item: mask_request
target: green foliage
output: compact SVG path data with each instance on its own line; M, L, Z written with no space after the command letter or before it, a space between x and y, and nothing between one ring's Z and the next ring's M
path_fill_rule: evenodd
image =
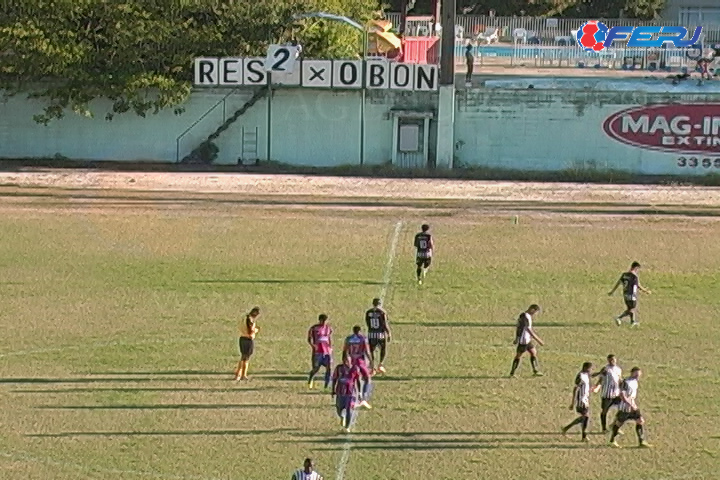
M494 10L498 16L506 16L521 15L521 11L526 15L574 17L583 18L618 18L622 12L624 17L629 18L647 19L657 17L664 7L665 0L457 0L458 13L469 13L478 15L487 14L490 10ZM417 0L410 15L424 15L431 14L432 7L432 0ZM390 10L399 12L403 0L389 0Z
M294 25L289 19L296 13L323 11L344 15L363 23L372 17L377 7L376 0L264 0L242 1L122 0L23 0L4 2L0 8L0 89L7 95L23 93L46 102L43 112L35 116L36 121L44 124L63 117L68 110L87 116L94 116L89 104L95 99L105 97L113 102L106 116L109 121L116 114L132 112L142 116L182 104L191 92L193 58L199 56L263 56L269 43L286 41L293 36L302 43L307 54L314 57L356 57L360 51L360 35L349 27L310 19Z

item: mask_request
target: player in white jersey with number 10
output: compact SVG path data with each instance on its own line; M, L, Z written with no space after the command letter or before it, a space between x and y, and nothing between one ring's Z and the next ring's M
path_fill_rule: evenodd
M600 417L603 434L607 432L607 415L611 407L619 407L621 402L620 391L620 386L622 379L622 370L617 364L617 360L614 354L607 355L607 364L599 373L592 375L601 377L595 388L601 390L601 412Z

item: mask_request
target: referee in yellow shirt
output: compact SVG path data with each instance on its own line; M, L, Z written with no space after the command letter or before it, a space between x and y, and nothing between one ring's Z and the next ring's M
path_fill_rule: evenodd
M260 311L259 307L254 307L239 323L239 347L241 358L235 372L235 381L244 380L248 380L247 372L250 358L253 354L255 337L259 329L256 324L257 319L260 315Z

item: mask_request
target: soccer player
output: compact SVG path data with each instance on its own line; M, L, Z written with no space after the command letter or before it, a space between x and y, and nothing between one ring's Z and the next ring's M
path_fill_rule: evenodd
M239 323L239 347L241 358L235 372L235 381L244 380L249 380L247 373L250 359L254 351L254 341L255 337L259 331L256 322L260 314L260 307L254 307Z
M636 315L638 290L650 295L651 291L640 285L638 274L641 267L640 263L636 261L632 263L629 271L622 274L608 295L612 296L619 286L623 285L623 293L626 309L623 313L615 318L617 325L620 326L624 317L629 316L631 326L638 326Z
M434 247L432 236L429 232L430 228L429 224L423 224L421 227L421 232L417 233L414 238L414 246L417 250L416 255L416 273L418 284L422 284L428 270L431 264Z
M370 410L371 406L367 401L371 390L370 372L373 368L372 360L370 360L370 367L368 370L367 360L372 358L367 337L360 333L361 327L357 325L353 327L353 334L347 337L344 344L343 356L349 356L352 361L352 365L356 366L363 381L360 405L361 406Z
M304 462L303 468L296 471L292 474L291 480L323 480L323 477L318 472L314 471L314 467L313 462L310 458L306 458Z
M573 396L571 404L569 408L576 411L579 415L576 419L566 426L562 428L562 433L566 434L568 430L574 426L580 424L581 426L581 442L588 442L587 433L587 429L589 422L590 394L591 390L591 377L593 366L592 362L584 362L581 370L577 375L575 379L575 385L573 389Z
M532 326L533 316L540 313L540 305L533 304L524 312L519 317L517 322L515 339L512 344L517 345L516 355L513 361L510 375L511 379L515 377L515 372L519 365L522 355L527 351L530 355L532 368L535 376L542 376L538 366L537 352L532 340L535 340L541 347L545 344L537 335Z
M631 371L631 376L623 380L620 387L620 394L621 400L616 419L612 427L612 431L610 439L610 445L619 449L620 445L616 441L620 429L625 422L629 420L634 420L636 424L636 431L639 443L639 447L651 447L645 440L644 427L644 419L636 403L638 391L638 383L642 372L639 367L633 367Z
M321 367L325 367L324 388L328 388L331 380L332 354L332 329L328 323L328 316L325 314L320 314L318 318L318 323L312 326L309 330L307 339L312 349L311 369L308 380L308 386L310 389L314 388L314 377L319 371Z
M376 370L384 374L386 370L383 364L386 354L387 344L391 339L391 333L389 327L388 317L386 312L382 307L382 302L380 298L376 298L372 301L374 307L366 311L365 318L368 330L368 335L371 358L374 365L375 363L375 352L379 346L379 363Z
M600 417L603 434L607 432L607 415L611 407L618 407L621 401L620 394L620 384L622 380L622 370L617 364L617 360L614 354L607 355L607 365L599 372L592 376L600 376L600 380L597 382L596 389L601 388L601 412Z
M352 420L353 413L355 406L355 401L359 386L361 374L358 367L353 365L352 358L348 355L343 355L343 363L337 366L333 375L331 396L336 398L336 409L338 417L341 419L341 424L345 431L349 433Z

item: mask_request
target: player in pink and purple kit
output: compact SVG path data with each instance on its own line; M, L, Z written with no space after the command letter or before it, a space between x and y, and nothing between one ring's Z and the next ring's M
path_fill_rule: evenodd
M359 386L361 374L358 368L352 364L352 360L349 355L345 355L343 363L337 366L334 372L331 396L336 397L336 409L338 417L340 417L343 428L349 432L352 421L353 413L355 406L355 401Z
M308 332L308 342L312 348L311 372L309 373L308 386L311 390L314 386L314 377L319 371L321 367L325 367L324 386L326 390L329 387L331 378L332 356L332 329L328 323L328 316L325 314L320 314L318 318L318 323L312 326Z
M352 361L352 365L358 368L361 377L363 381L360 406L368 409L372 408L367 400L369 396L371 389L370 371L373 370L372 359L368 338L361 333L361 327L357 325L353 327L353 334L347 337L344 344L343 356L349 356ZM371 362L368 367L368 360Z

